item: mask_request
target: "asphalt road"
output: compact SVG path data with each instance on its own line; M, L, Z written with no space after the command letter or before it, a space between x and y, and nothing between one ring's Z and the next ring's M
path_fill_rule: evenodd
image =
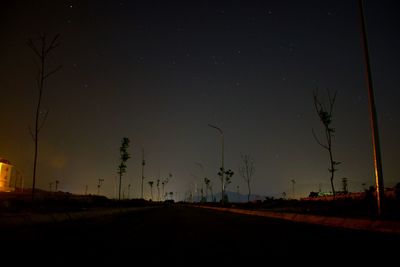
M30 263L57 266L61 265L88 266L101 265L115 266L123 264L127 266L152 266L156 265L177 266L268 266L295 264L310 266L333 265L369 265L379 259L381 264L388 263L392 266L397 266L400 249L400 236L335 229L312 225L301 224L266 218L221 212L193 207L169 206L123 214L116 216L108 216L95 219L72 221L54 224L44 224L12 228L0 229L0 250L2 262L9 262L17 265Z

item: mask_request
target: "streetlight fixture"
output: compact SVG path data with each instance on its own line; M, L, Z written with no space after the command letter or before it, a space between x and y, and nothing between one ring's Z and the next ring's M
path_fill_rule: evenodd
M221 203L223 204L224 197L223 193L224 195L224 135L222 129L214 125L208 124L208 126L215 129L219 131L221 138L221 170L220 168L221 178L222 189L221 194Z

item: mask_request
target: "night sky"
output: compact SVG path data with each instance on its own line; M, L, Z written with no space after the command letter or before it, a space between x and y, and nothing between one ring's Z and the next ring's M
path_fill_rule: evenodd
M29 38L36 38L44 31L51 37L60 32L60 46L52 53L48 63L51 68L60 64L64 67L46 81L42 108L49 108L49 115L40 135L37 187L48 190L50 181L60 180L59 190L83 194L87 183L90 193L96 193L98 178L105 179L101 192L109 197L116 197L120 144L123 136L131 139L127 172L122 178L125 197L128 183L132 184L131 197L140 197L141 149L145 149L145 197L150 193L148 181L173 175L165 190L178 192L180 199L192 188L200 187L205 176L210 177L215 193L221 189L217 173L220 163L220 136L217 130L207 127L209 123L222 128L225 138L225 167L236 172L227 190L247 193L246 185L238 172L241 153L253 155L256 171L252 185L254 194L280 197L284 191L289 197L292 192L292 179L296 179L295 196L306 196L311 191L329 191L329 153L318 145L312 135L312 128L320 135L323 129L313 105L312 91L318 88L322 97L327 89L339 92L332 119L336 131L333 147L334 158L342 163L336 173L335 186L340 190L342 177L348 177L349 191L358 191L375 184L365 70L360 34L360 24L356 0L316 1L148 1L9 1L0 8L0 78L1 106L0 157L10 160L25 177L25 187L31 187L34 144L27 128L34 125L34 115L38 94L35 84L36 71L34 54L26 43ZM385 187L390 187L399 182L400 134L400 74L399 2L394 0L366 0L367 27L380 132Z

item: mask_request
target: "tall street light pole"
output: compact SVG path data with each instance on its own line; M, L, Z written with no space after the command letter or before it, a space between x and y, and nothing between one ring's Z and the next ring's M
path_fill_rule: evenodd
M381 157L379 137L378 125L376 109L374 97L373 84L370 63L366 29L365 17L364 13L363 0L358 0L359 8L360 12L361 28L361 36L364 53L365 67L365 71L366 79L368 90L370 115L372 135L373 152L376 187L377 211L380 216L382 212L382 202L384 195L383 175Z
M208 125L208 126L217 130L218 130L221 136L221 172L221 183L222 187L221 196L221 202L223 205L224 193L224 135L222 129L219 128L219 127L209 124Z

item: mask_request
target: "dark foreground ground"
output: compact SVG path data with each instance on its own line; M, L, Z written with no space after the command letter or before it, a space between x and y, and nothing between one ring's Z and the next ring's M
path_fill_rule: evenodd
M86 266L104 265L115 266L122 264L129 266L152 266L156 265L173 266L275 266L292 264L310 266L334 265L338 266L365 265L380 261L379 267L391 262L390 266L397 266L399 260L400 236L383 234L334 229L311 225L299 224L266 218L235 214L179 205L155 207L145 210L88 220L67 221L62 223L44 224L6 228L0 229L0 249L3 263L22 264L34 263L56 266L63 265Z

